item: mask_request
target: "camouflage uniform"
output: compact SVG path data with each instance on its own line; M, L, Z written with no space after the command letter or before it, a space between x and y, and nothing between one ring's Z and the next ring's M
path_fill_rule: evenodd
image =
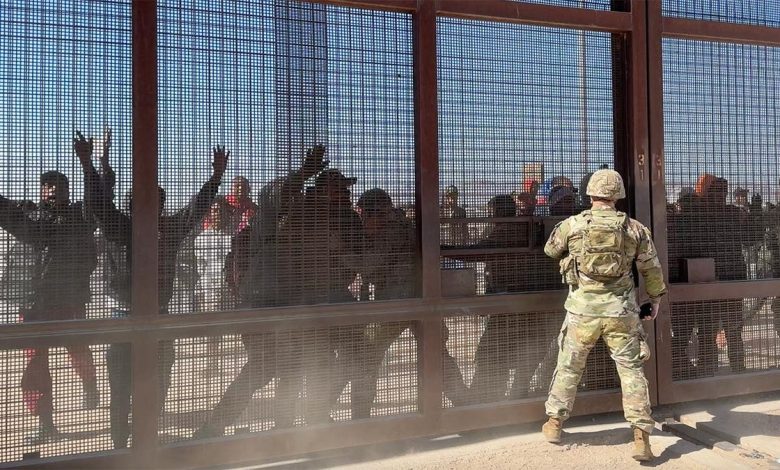
M625 416L632 426L649 434L655 424L651 416L648 386L642 368L649 356L643 343L644 333L638 315L639 310L630 266L633 261L645 279L648 295L655 301L666 292L662 271L649 230L640 223L613 209L594 209L569 218L557 225L545 246L545 254L561 261L561 270L570 290L565 305L567 313L559 338L560 351L557 365L546 406L546 415L563 421L570 416L578 385L582 376L588 355L598 339L603 337L615 361L621 381ZM586 251L586 237L594 247L598 244L586 234L592 223L624 229L622 237L620 267L614 265L616 259L596 256L586 259L580 256ZM620 274L612 277L587 275L582 271L591 272L603 269ZM594 177L591 183L601 181ZM619 194L624 195L622 187Z

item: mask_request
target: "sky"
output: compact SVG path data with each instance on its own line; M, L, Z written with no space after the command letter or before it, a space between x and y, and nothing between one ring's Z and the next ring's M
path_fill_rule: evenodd
M412 203L414 188L414 132L411 19L410 15L270 0L159 0L159 117L160 179L173 206L183 205L210 173L210 148L219 142L233 151L227 179L242 173L258 187L296 165L307 146L326 143L332 165L357 178L356 194L377 185L388 189L398 204ZM459 185L465 205L480 206L492 195L518 189L524 163L545 163L545 179L564 173L577 185L584 174L613 161L612 69L609 34L442 18L438 25L440 151L441 185ZM81 190L81 176L69 145L76 128L99 138L106 123L114 129L112 159L120 173L120 195L129 191L132 122L130 0L39 0L4 3L0 25L0 114L5 117L0 133L1 195L35 199L39 172L56 167L70 176L76 198ZM737 184L768 192L777 180L777 49L665 39L664 77L667 175L671 200L683 186L692 186L700 172L715 171ZM765 1L664 1L665 14L714 19L740 19L757 24L780 25L780 7ZM587 0L586 6L604 8L609 1ZM543 1L575 7L579 0Z

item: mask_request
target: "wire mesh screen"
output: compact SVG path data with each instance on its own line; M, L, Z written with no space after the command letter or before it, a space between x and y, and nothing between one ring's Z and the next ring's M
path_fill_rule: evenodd
M780 300L773 298L746 298L714 301L705 301L673 303L671 313L673 335L672 340L673 380L684 380L780 368Z
M667 16L733 23L740 23L775 27L780 26L780 6L776 2L768 1L737 0L719 1L678 0L663 0L663 14Z
M444 372L444 407L480 404L509 400L546 397L556 365L559 347L559 335L565 314L561 312L535 312L474 316L455 316L445 318L443 327L446 349L442 351ZM618 388L620 384L615 366L603 341L599 340L588 356L586 369L579 386L581 391L594 391Z
M341 327L204 338L183 338L176 341L176 361L173 367L160 431L163 442L230 434L265 431L290 427L413 413L418 411L418 373L416 324L409 322L385 322ZM165 367L174 345L160 343L161 361Z
M545 258L542 249L546 237L557 222L590 206L584 191L590 174L601 167L613 167L614 154L612 38L607 34L529 26L442 18L438 20L438 65L441 207L442 276L445 295L466 295L543 290L561 288L557 261Z
M0 19L0 113L5 117L1 129L3 143L0 154L3 175L0 191L0 322L67 320L109 316L115 304L103 265L106 257L101 229L110 225L103 219L97 220L89 205L80 160L93 158L98 182L114 189L115 174L121 175L118 192L130 188L131 154L131 96L130 1L57 1L41 0L25 2L5 2ZM87 139L75 142L76 131L82 131Z
M712 259L717 280L738 280L777 277L780 254L777 237L780 172L777 165L778 106L776 96L778 85L778 49L767 47L667 39L663 41L664 63L664 106L666 189L668 221L670 277L672 281L690 280L690 274L683 267L686 259L697 258Z
M231 1L200 2L196 8L172 1L159 2L161 184L169 190L162 225L177 233L161 249L161 303L173 314L255 307L390 299L417 296L416 239L413 216L415 195L411 19L409 15L277 0L257 2Z
M4 350L0 351L0 363L3 371L0 389L4 411L0 415L0 462L8 463L23 460L110 450L113 446L109 429L109 405L112 389L129 387L129 382L110 381L107 366L109 345L89 345L79 344L63 348L37 348Z

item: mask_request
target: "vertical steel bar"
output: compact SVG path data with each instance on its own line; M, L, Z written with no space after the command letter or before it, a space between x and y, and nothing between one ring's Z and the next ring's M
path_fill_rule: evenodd
M439 188L437 76L435 0L420 0L418 10L414 15L413 27L414 55L415 136L416 152L416 191L418 210L418 229L420 237L422 270L423 297L436 300L441 294L439 246L439 205L438 198Z
M419 0L418 8L413 18L415 125L416 165L416 194L422 277L422 292L425 299L436 300L441 297L441 288L439 244L439 213L438 198L439 174L438 151L437 67L436 48L436 0ZM419 347L421 396L421 409L426 415L435 417L441 410L442 370L441 352L442 348L441 314L433 308L423 321Z
M158 127L157 110L157 1L134 0L132 6L133 72L132 86L133 102L133 168L132 245L133 249L132 270L132 303L131 316L138 322L158 314L158 203L157 179ZM132 443L141 468L150 462L157 445L157 345L155 337L132 335L132 352L133 430Z
M648 168L653 211L652 215L654 240L664 268L664 274L668 283L668 248L666 230L666 201L663 160L664 150L662 49L662 11L661 2L645 1L646 20L647 66L646 85L648 89L648 105L647 114L649 133L649 149L646 166ZM672 361L670 305L668 297L663 301L661 312L655 323L655 352L657 372L657 386L659 403L667 403L672 380Z
M647 78L647 32L645 0L638 0L632 4L632 31L628 39L627 58L627 82L629 103L627 115L628 119L629 151L631 156L634 191L634 216L646 226L651 227L653 222L651 187L651 168L648 161L649 149L648 97ZM652 403L657 404L657 369L656 365L657 355L653 354L651 361L645 365L645 373L650 385ZM653 345L655 338L655 322L643 324L648 336L649 343Z

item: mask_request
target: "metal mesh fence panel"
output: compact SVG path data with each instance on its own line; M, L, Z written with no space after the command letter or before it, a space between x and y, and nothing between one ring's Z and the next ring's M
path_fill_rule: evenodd
M159 5L160 37L160 103L161 179L171 208L185 207L186 218L174 219L183 212L166 211L163 225L186 224L161 253L161 296L171 298L168 311L179 314L240 308L392 299L417 296L416 233L414 226L414 153L411 15L326 6L309 3L269 0L259 2L229 1L201 2L191 7L163 0ZM224 145L230 153L224 175L211 164L214 145Z
M765 370L780 367L780 302L773 298L747 298L712 301L680 302L672 304L672 349L673 365L672 376L674 380L685 380Z
M544 256L543 245L554 224L590 206L584 191L590 174L601 167L612 167L614 158L613 121L613 69L610 34L444 18L438 20L438 66L441 209L442 274L444 294L450 296L561 289L557 262Z
M173 367L160 430L162 442L172 442L183 439L212 437L217 435L267 431L289 427L413 413L418 411L418 373L416 324L411 322L384 322L350 326L203 338L181 338L175 342L176 361ZM165 363L171 352L171 343L160 343L161 362Z
M90 204L98 194L84 189L87 181L106 187L101 193L109 198L129 190L131 166L131 96L130 1L41 1L4 3L0 26L0 111L5 118L1 127L3 145L0 153L3 175L0 191L0 322L7 323L109 317L117 306L107 263L110 253L104 232L114 232L118 223L95 212ZM94 160L94 178L84 178L78 155ZM73 142L79 130L87 137L83 142Z
M712 263L718 280L740 280L776 277L780 252L777 239L778 215L778 180L777 154L778 109L776 97L778 83L777 48L696 41L667 39L663 41L664 63L664 119L670 279L674 281L692 280L685 259L710 258L709 271L700 274L712 279Z
M693 0L663 0L663 14L667 16L705 20L712 21L758 25L776 27L780 26L780 6L776 2L766 1L736 0L705 1Z
M443 333L447 347L443 352L444 388L443 407L481 404L509 400L546 397L556 365L559 348L559 335L565 314L561 312L534 312L473 316L455 316L444 318ZM599 340L588 356L586 368L579 386L580 391L594 391L618 388L620 384L614 364L603 341Z
M0 389L4 411L0 414L0 461L6 463L30 459L104 451L113 449L109 420L109 406L112 388L121 389L130 387L128 375L119 380L109 380L108 351L115 346L78 344L67 347L0 350L0 362L3 371Z

